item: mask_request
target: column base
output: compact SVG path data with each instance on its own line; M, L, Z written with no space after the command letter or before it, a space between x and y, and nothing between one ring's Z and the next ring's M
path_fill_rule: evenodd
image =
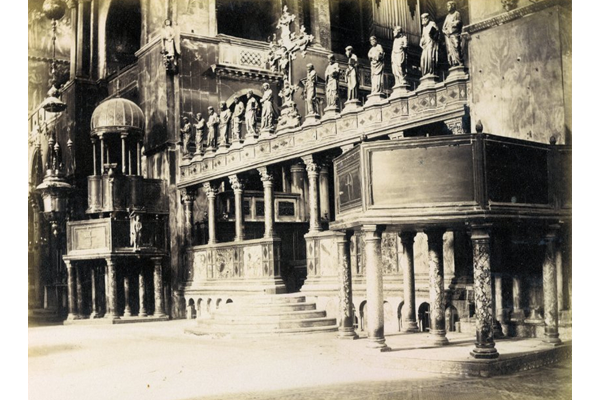
M167 316L165 313L160 312L158 313L154 313L152 316L152 317L157 318L163 318Z
M358 335L355 332L353 327L340 327L338 330L338 338L341 339L353 340L358 339Z
M480 359L494 359L499 357L499 354L493 345L492 347L477 347L470 352L470 354L473 358Z
M557 333L546 333L544 334L544 338L542 341L544 344L552 346L557 346L562 344L562 340L558 338L559 334Z
M494 339L506 338L503 332L501 323L497 320L494 320L493 325L493 329Z
M129 308L126 308L124 312L123 317L130 317L132 316L131 311Z
M99 317L98 313L94 311L94 312L91 313L89 317L89 319L94 319Z
M366 107L383 103L386 101L385 94L383 93L374 93L367 95L367 100L364 106L365 107Z
M140 310L138 314L138 317L147 317L148 315L146 311L144 310Z
M436 82L438 76L431 74L427 74L429 75L424 76L420 79L420 83L417 89L417 92L422 90L435 88Z
M104 317L104 319L115 320L120 319L120 316L116 315L106 314Z
M367 348L376 350L382 352L392 351L390 347L386 345L385 340L384 338L378 338L374 339L372 338L368 338Z
M404 331L402 332L411 333L416 333L420 332L418 325L416 322L417 321L409 321L404 323L406 323L406 328L402 330Z
M79 316L75 314L71 313L69 313L67 317L67 321L71 321L79 319Z
M430 330L430 334L428 338L428 341L434 345L442 346L447 344L448 346L449 342L446 336L446 332L444 331L440 331Z
M357 99L352 99L354 100L349 100L344 103L344 107L342 111L341 110L341 114L345 114L351 112L360 110L362 108L359 100Z

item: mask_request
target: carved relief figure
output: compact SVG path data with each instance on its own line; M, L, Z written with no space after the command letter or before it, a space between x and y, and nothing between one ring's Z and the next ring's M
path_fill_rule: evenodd
M266 130L271 131L274 127L274 110L272 102L273 98L273 94L268 83L263 83L263 96L261 100L262 105L261 124L261 130Z
M406 82L405 78L406 74L407 51L408 45L408 40L401 27L397 26L393 29L394 38L392 49L392 53L391 57L392 69L395 79L395 86L404 85Z
M312 63L307 65L307 76L305 88L305 95L307 106L307 115L318 114L318 105L316 93L317 83L317 74Z
M437 26L434 21L431 20L428 13L421 14L421 20L423 28L422 31L422 36L420 42L420 47L422 48L421 61L421 70L422 76L435 75L435 71L437 66L438 52L438 47L439 31Z
M368 57L370 61L371 67L371 94L383 93L383 79L384 57L385 53L381 45L379 45L375 36L371 36L370 39L371 48L368 53Z
M230 128L231 112L223 100L220 104L220 108L221 112L220 116L219 133L219 146L228 146L228 139L230 132L229 133Z
M187 117L183 117L183 121L184 125L182 129L180 129L182 142L182 152L184 156L188 156L189 154L189 144L191 139L192 133L192 125Z
M206 123L201 113L197 113L195 118L196 122L194 126L196 130L196 144L197 148L196 153L200 153L202 150L205 138L205 135Z
M241 138L242 128L242 124L244 120L245 111L245 107L243 102L236 96L234 99L235 109L234 107L233 118L232 141L239 142Z
M256 126L256 119L258 104L255 98L252 90L249 90L247 94L247 99L245 115L245 119L247 135L249 137L257 137Z
M346 72L346 76L347 88L348 92L347 94L348 100L358 100L358 60L357 56L353 52L353 47L348 45L345 49L345 53L348 58L348 68Z
M448 61L451 66L462 66L463 62L461 34L463 25L460 13L456 9L456 3L450 0L447 4L448 13L445 19L442 30L444 34L448 57Z
M337 108L337 104L339 99L338 88L338 80L340 71L339 68L339 64L335 62L335 58L333 54L330 54L328 57L329 64L325 71L326 89L326 94L327 108Z
M218 116L215 112L213 107L209 105L208 109L208 122L207 145L208 149L214 150L216 146L216 138L218 126L220 121Z

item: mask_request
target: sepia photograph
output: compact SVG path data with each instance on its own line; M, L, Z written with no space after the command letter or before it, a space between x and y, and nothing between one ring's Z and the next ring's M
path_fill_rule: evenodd
M25 393L29 400L137 400L356 399L567 400L573 398L573 267L593 269L595 261L574 256L572 145L572 0L28 0L27 271L15 291L27 308ZM595 40L590 32L586 52ZM589 167L588 186L595 180ZM24 185L24 170L16 182Z

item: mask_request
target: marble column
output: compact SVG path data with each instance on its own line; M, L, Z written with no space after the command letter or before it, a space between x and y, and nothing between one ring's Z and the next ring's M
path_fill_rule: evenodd
M483 226L473 226L471 233L471 238L473 251L474 284L475 306L476 330L476 340L475 347L470 353L474 358L491 359L496 358L500 355L495 348L493 329L492 290L491 275L490 250L490 240L489 227Z
M63 260L67 268L67 276L68 306L69 309L68 312L67 320L71 321L77 319L76 306L76 297L75 299L76 291L75 274L77 273L70 260Z
M311 24L312 28L311 30L314 36L314 44L322 47L326 49L331 49L331 26L330 7L329 0L315 0L312 2L313 8L310 13L311 17Z
M138 176L142 176L142 170L141 151L141 143L142 139L140 139L136 141L136 154L137 168L136 173Z
M261 176L261 180L263 184L264 194L264 223L265 229L264 234L264 238L273 238L274 214L273 185L273 175L269 173L267 167L258 168L259 173Z
M86 24L86 9L89 8L89 0L79 0L78 3L77 31L77 39L76 62L76 76L80 77L84 75L84 64L86 57L84 50L85 41L89 27L88 25L89 19Z
M121 148L122 152L121 157L122 167L122 171L123 175L126 175L127 171L126 166L126 140L127 134L121 134Z
M68 0L67 5L70 11L71 23L70 51L70 79L72 80L76 77L77 55L78 42L77 33L78 26L77 13L77 7L78 3L77 0Z
M76 275L76 286L77 302L78 318L82 318L84 317L83 312L84 311L83 306L83 292L81 276L82 274L82 268L81 264L78 268Z
M318 180L319 174L319 167L315 161L314 161L312 156L301 157L305 164L308 177L308 182L309 186L308 190L309 194L309 233L316 233L322 230L320 223L319 214Z
M182 193L182 200L184 207L184 231L185 243L189 246L193 245L193 209L196 192L195 189L189 188L185 188Z
M414 333L419 332L419 328L416 319L415 290L414 263L414 239L416 235L416 232L402 232L399 234L403 250L403 251L400 261L403 272L404 288L404 304L402 312L404 319L405 332Z
M212 187L210 183L207 182L202 185L207 197L208 217L208 244L216 244L216 225L215 204L217 189Z
M329 199L329 168L326 166L321 166L319 173L319 200L320 216L321 220L327 221L331 221L331 215Z
M154 292L155 304L154 317L165 317L163 302L163 293L162 270L162 257L156 257L152 259L154 263Z
M244 241L243 204L243 191L244 187L243 184L237 175L232 175L228 177L234 193L235 223L235 241Z
M524 312L522 308L522 300L521 295L522 291L521 287L522 283L521 282L522 278L519 276L513 276L512 281L513 306L513 310L512 312L511 319L517 321L524 321Z
M385 343L384 330L383 291L383 279L381 257L381 232L376 225L364 225L361 230L364 234L365 250L366 277L368 331L368 347L385 351L390 349Z
M559 225L551 225L548 229L545 235L544 240L546 245L545 252L545 256L543 266L543 285L544 307L544 316L545 328L543 341L548 344L557 345L561 343L558 331L558 313L557 290L556 255L556 243Z
M98 171L97 161L96 152L96 146L97 140L94 136L93 138L91 138L92 147L93 163L93 174L94 176L98 175L97 171Z
M506 322L504 318L503 300L502 291L502 279L503 279L501 274L493 274L494 284L494 314L495 318L494 327L494 333L496 338L500 338L504 337L504 332L503 332Z
M340 288L340 322L338 330L338 337L342 339L356 339L358 337L354 330L354 316L352 296L352 274L350 264L350 250L349 241L345 231L342 231L343 235L340 235L337 239L338 261L338 265Z
M444 230L440 229L433 229L425 231L428 241L429 277L430 303L430 317L431 321L430 332L430 340L436 345L444 345L449 343L446 337L445 314L444 266L443 263L443 238Z
M145 284L144 271L143 266L140 265L139 272L139 277L138 281L139 289L138 291L139 295L139 308L138 317L145 317L147 316L147 312L145 306L145 295L146 291Z
M112 259L107 257L106 261L108 282L108 287L107 285L108 292L107 296L108 310L104 318L116 319L120 319L118 310L117 293L116 262Z
M125 270L124 273L125 275L123 280L124 288L124 295L125 305L123 317L131 317L130 296L130 277L128 271Z
M105 157L105 148L104 139L102 135L99 136L100 140L100 175L103 175L104 171Z
M89 315L90 320L98 317L97 303L97 299L96 276L96 269L93 265L90 269L91 279L91 308L92 306L90 317Z
M295 193L300 195L299 208L298 213L300 221L305 221L306 215L306 206L304 188L304 167L300 164L295 164L290 167L291 183L291 192Z

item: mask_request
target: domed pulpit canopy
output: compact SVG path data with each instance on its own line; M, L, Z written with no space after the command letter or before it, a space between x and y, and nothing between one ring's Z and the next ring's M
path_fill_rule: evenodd
M96 107L92 115L91 122L91 136L97 136L106 133L142 133L144 128L144 115L141 109L132 101L122 98L113 98L105 101Z

